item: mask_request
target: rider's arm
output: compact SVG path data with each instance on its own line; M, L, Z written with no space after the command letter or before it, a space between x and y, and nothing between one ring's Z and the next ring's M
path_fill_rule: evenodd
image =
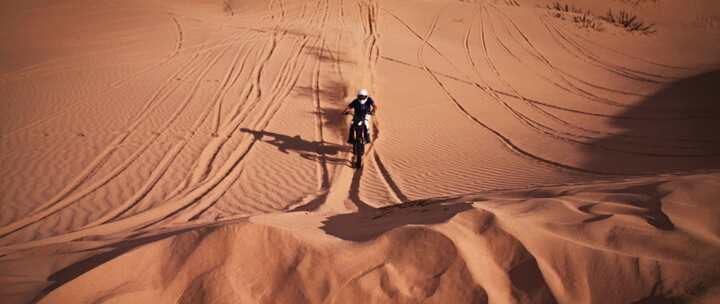
M372 107L371 113L373 114L377 111L378 107L376 103L374 103L371 105Z
M343 114L347 114L346 115L351 113L351 110L353 110L354 101L350 103L349 103L346 108L343 112Z

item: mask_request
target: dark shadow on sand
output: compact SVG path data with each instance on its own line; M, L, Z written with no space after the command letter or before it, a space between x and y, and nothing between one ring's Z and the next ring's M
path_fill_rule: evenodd
M351 189L351 198L360 210L354 213L331 216L324 221L321 229L329 234L345 240L361 242L371 240L391 230L402 226L420 224L426 225L442 223L447 221L459 213L473 208L471 203L460 203L456 202L450 203L444 200L423 200L403 203L398 205L380 208L371 207L360 200L357 193ZM353 186L358 182L361 173L357 172L353 178Z
M355 64L356 62L352 60L346 59L348 57L345 53L330 49L312 46L309 46L304 49L306 53L312 55L318 59L324 62L339 63L351 64Z
M341 154L339 153L349 151L349 147L316 141L306 140L299 135L292 136L266 131L253 130L241 127L240 131L251 134L258 140L276 146L278 150L286 154L292 152L297 153L302 157L306 159L315 161L322 160L329 163L337 163L350 165L350 161L346 159L337 157L330 157Z
M664 88L646 98L636 106L630 107L609 122L614 126L625 131L591 142L585 149L586 160L581 168L603 172L630 174L653 174L712 169L720 169L720 71L712 71L699 74L682 80L667 84Z
M667 215L662 211L662 198L666 195L658 188L664 183L660 182L656 182L648 184L626 187L616 190L609 190L607 200L612 201L621 201L625 204L646 210L633 215L643 219L650 225L660 230L669 231L675 229L675 225ZM599 222L613 217L616 214L602 213L598 213L594 211L594 207L599 205L603 202L592 202L579 207L578 210L592 216L582 221L585 223ZM613 197L615 193L617 196Z

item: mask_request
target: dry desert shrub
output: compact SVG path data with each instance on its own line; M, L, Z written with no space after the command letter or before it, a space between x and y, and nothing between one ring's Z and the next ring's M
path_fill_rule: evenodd
M658 0L619 0L619 1L630 4L634 6L643 5L643 4L652 3L657 3L660 1Z
M629 32L637 32L643 34L650 34L655 32L653 23L648 24L639 20L637 16L624 10L620 10L616 12L610 9L605 16L596 17L588 11L584 11L576 6L558 1L545 5L545 8L552 11L552 16L565 20L569 20L581 27L601 31L604 29L604 23L609 23L623 28ZM632 1L636 3L643 0Z
M655 24L646 24L642 21L638 20L637 16L628 12L624 10L621 10L617 12L613 12L611 8L605 16L599 17L609 23L622 27L627 31L632 32L638 32L644 34L650 34L656 32L653 28Z
M546 8L552 10L562 13L574 13L579 14L583 13L581 9L578 8L573 5L563 4L558 1L555 1L554 3L546 5Z
M575 16L573 16L572 20L581 27L600 31L603 29L602 24L597 21L594 16L589 13L590 12L586 12L581 15Z
M599 31L603 30L602 24L588 11L584 11L572 5L565 4L555 1L554 3L546 5L546 8L553 11L553 16L559 18L563 20L569 20L575 23L580 27Z

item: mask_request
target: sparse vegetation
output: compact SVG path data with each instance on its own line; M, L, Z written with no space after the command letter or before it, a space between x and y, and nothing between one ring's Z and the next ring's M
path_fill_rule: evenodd
M602 24L588 11L584 11L578 8L573 5L563 4L556 0L554 3L546 5L547 9L554 11L553 16L565 20L570 20L575 23L579 26L583 28L591 29L599 31L603 30Z
M583 13L581 9L578 8L573 5L563 4L558 1L555 1L554 3L546 5L546 8L557 11L563 13L574 13L579 14Z
M606 22L623 28L629 32L638 32L644 34L650 34L655 32L653 23L646 23L639 20L637 16L624 10L617 11L609 10L606 15L598 17L573 5L561 3L559 0L545 6L549 10L553 11L552 16L565 20L569 20L581 27L601 31L604 29L603 24ZM631 3L639 3L644 1L638 0Z
M658 0L619 0L622 2L630 4L634 6L643 5L641 4L650 3L656 3L660 1Z
M622 27L626 30L630 32L639 32L645 34L650 34L656 32L653 28L655 24L646 24L642 21L638 20L636 15L635 15L623 10L616 12L609 10L605 16L599 17L608 22Z
M586 12L581 15L577 16L573 16L573 22L584 28L599 30L601 31L603 29L601 24L595 19L595 17L588 12Z

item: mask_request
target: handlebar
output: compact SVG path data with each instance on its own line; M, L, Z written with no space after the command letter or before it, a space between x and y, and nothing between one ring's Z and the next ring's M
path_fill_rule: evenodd
M341 114L346 115L352 115L354 114L349 111L345 111ZM371 111L373 112L369 112L368 115L374 116L375 115L375 111Z

